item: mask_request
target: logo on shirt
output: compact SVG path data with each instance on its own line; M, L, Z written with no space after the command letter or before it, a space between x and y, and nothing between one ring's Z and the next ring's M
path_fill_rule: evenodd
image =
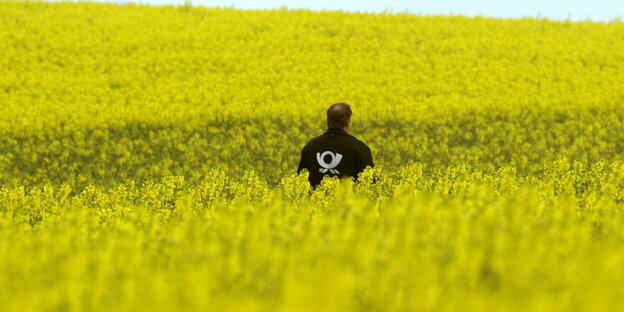
M339 174L339 172L336 168L340 162L343 156L343 155L329 151L324 151L326 152L316 154L317 161L318 163L322 168L319 169L319 172L323 173L327 173L327 171L331 172L333 174ZM325 162L325 158L328 154L331 158L331 160L329 164Z

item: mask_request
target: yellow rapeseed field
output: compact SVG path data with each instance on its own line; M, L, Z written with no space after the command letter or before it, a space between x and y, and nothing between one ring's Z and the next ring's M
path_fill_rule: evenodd
M230 8L77 2L0 1L0 311L615 311L624 303L624 22L605 23L475 17L274 10L243 11ZM354 110L352 133L371 147L377 167L364 173L359 181L328 179L311 191L305 174L294 174L301 149L309 138L324 132L326 107L335 102L349 102Z

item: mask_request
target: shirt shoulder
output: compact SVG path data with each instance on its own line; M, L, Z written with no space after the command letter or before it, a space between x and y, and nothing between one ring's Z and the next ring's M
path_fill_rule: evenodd
M319 136L314 137L308 141L305 145L307 147L308 147L317 143L323 140L323 135L319 135Z
M357 145L360 148L364 150L370 150L370 149L367 144L366 144L362 141L353 136L350 136L352 139L353 144Z

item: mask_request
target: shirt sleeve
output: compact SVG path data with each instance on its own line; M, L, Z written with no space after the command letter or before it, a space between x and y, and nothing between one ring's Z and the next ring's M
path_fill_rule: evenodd
M367 145L365 153L364 165L365 169L367 166L374 167L372 152L368 146Z
M305 152L306 148L305 145L303 149L302 149L299 163L297 171L298 175L304 169L306 169L305 164L306 163L305 158Z
M374 168L374 165L372 153L369 147L367 146L363 146L362 150L360 153L356 166L357 172L359 173L363 171L369 166Z

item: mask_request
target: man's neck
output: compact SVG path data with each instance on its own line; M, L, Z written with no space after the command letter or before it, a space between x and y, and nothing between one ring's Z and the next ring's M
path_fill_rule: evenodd
M326 131L341 132L348 133L348 128L328 128L328 130Z

